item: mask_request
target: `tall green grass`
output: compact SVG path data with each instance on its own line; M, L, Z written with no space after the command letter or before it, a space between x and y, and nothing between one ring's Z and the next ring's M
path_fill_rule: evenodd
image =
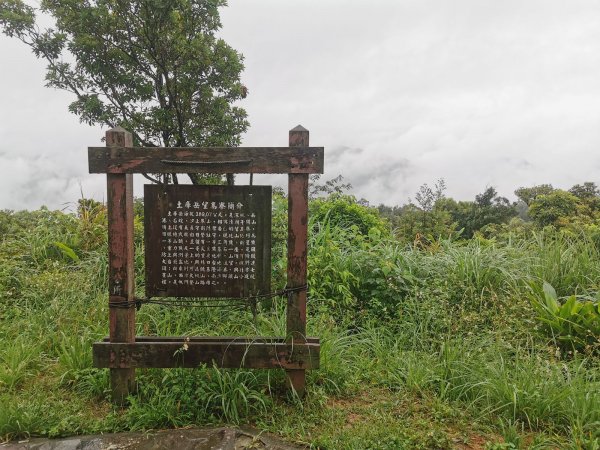
M225 423L253 423L300 440L312 439L337 448L379 448L406 445L445 449L449 440L437 434L427 437L404 436L385 438L386 429L404 419L388 414L383 418L363 411L369 424L356 424L366 434L352 435L342 427L327 429L328 422L341 420L332 404L369 399L373 392L385 392L391 404L405 398L420 399L478 423L524 447L526 433L533 433L542 441L549 435L563 448L597 448L600 437L600 363L596 354L565 355L557 351L555 343L538 328L535 312L527 300L531 283L550 282L561 295L596 293L600 288L600 250L589 237L542 233L504 243L478 238L467 241L439 241L425 250L403 245L379 234L364 235L326 223L311 223L309 266L309 334L321 337L321 369L309 372L308 397L304 402L286 396L284 371L221 370L211 367L138 371L139 388L126 411L113 410L108 401L108 372L91 368L91 343L107 334L106 273L106 246L101 239L93 249L81 244L82 220L44 211L19 220L14 232L1 237L0 258L0 434L3 438ZM285 299L262 303L255 319L249 309L174 309L146 304L136 315L139 335L285 335ZM136 266L141 294L143 248L138 240ZM422 429L430 425L441 434L442 427L433 412ZM62 242L76 253L78 260L65 255L54 243ZM284 270L280 254L272 266ZM327 437L314 437L315 429L330 433ZM276 283L285 278L279 273L273 275Z
M527 269L528 275L538 280L542 280L551 284L561 296L586 293L600 290L600 248L592 237L582 233L575 236L553 233L547 231L536 233L530 241L521 244L524 249L532 254L532 260Z

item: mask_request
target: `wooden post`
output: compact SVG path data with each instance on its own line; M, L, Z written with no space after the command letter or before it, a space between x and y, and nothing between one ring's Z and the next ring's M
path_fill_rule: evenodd
M289 174L288 185L288 221L287 288L294 288L306 286L307 280L307 236L308 214L308 188L309 174ZM307 293L305 288L288 294L287 307L287 339L293 343L306 343L306 301ZM289 131L289 147L309 147L309 131L300 125ZM305 394L305 369L287 370L290 385L301 398Z
M135 294L133 228L133 174L112 174L108 173L107 178L107 199L109 262L109 304L116 302L133 301ZM109 338L111 343L135 343L135 304L127 308L109 307ZM135 369L126 368L124 369L110 369L112 398L113 402L120 405L125 403L127 395L135 390ZM122 128L118 127L106 132L106 147L116 147L113 152L119 152L118 147L133 147L132 134Z

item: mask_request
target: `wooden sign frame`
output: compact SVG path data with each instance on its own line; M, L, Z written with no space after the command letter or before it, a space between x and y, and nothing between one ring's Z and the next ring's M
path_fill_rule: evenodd
M319 340L306 334L308 188L309 174L323 173L324 151L322 147L309 147L309 131L300 126L289 131L289 147L179 148L134 148L131 133L119 127L106 131L106 147L90 147L88 151L89 173L106 173L109 257L109 338L93 344L94 367L110 368L112 399L122 405L129 394L135 391L135 369L147 367L195 367L204 363L226 368L282 368L286 370L291 388L300 396L304 394L306 377L305 370L319 367ZM288 173L288 223L286 336L272 337L160 337L135 335L135 297L133 223L133 173Z

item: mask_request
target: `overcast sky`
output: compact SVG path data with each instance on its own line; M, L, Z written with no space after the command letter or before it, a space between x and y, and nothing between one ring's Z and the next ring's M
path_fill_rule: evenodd
M563 188L586 181L600 182L600 2L596 0L295 0L230 0L228 8L222 10L223 38L246 57L243 80L251 93L242 104L248 111L251 127L243 139L243 145L287 146L288 130L299 124L310 130L310 145L325 147L326 179L342 174L353 186L353 193L374 203L404 204L424 182L432 184L440 177L446 180L448 195L458 199L471 199L488 186L495 186L501 194L513 198L514 188L548 182ZM67 110L71 95L43 87L44 66L19 42L0 35L2 101L0 105L0 209L36 208L43 204L53 208L67 207L83 196L104 199L105 176L87 174L87 146L99 145L105 130L82 125ZM285 178L261 178L264 183L283 183ZM136 194L141 195L142 180L136 181Z

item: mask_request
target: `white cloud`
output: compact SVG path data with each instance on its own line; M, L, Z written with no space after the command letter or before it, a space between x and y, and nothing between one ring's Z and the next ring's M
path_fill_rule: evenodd
M513 0L501 2L489 0L427 0L379 1L305 0L293 3L276 0L229 0L230 7L223 11L223 37L246 56L245 80L251 94L242 104L248 110L252 127L244 138L244 145L287 145L287 131L299 123L311 130L311 144L326 146L326 177L342 174L353 184L356 195L374 202L402 203L423 184L444 176L450 196L472 198L488 185L495 185L502 195L510 196L516 187L546 182L565 187L588 180L600 182L600 80L600 5L597 1ZM42 203L57 205L78 198L77 178L82 180L85 194L102 198L104 177L87 175L86 146L97 144L104 131L80 125L67 111L68 95L42 88L43 68L24 47L2 36L0 50L10 70L0 71L5 100L0 107L0 172L0 208L35 207ZM58 182L32 185L33 174ZM257 177L282 184L285 178ZM66 170L57 162L65 160Z

